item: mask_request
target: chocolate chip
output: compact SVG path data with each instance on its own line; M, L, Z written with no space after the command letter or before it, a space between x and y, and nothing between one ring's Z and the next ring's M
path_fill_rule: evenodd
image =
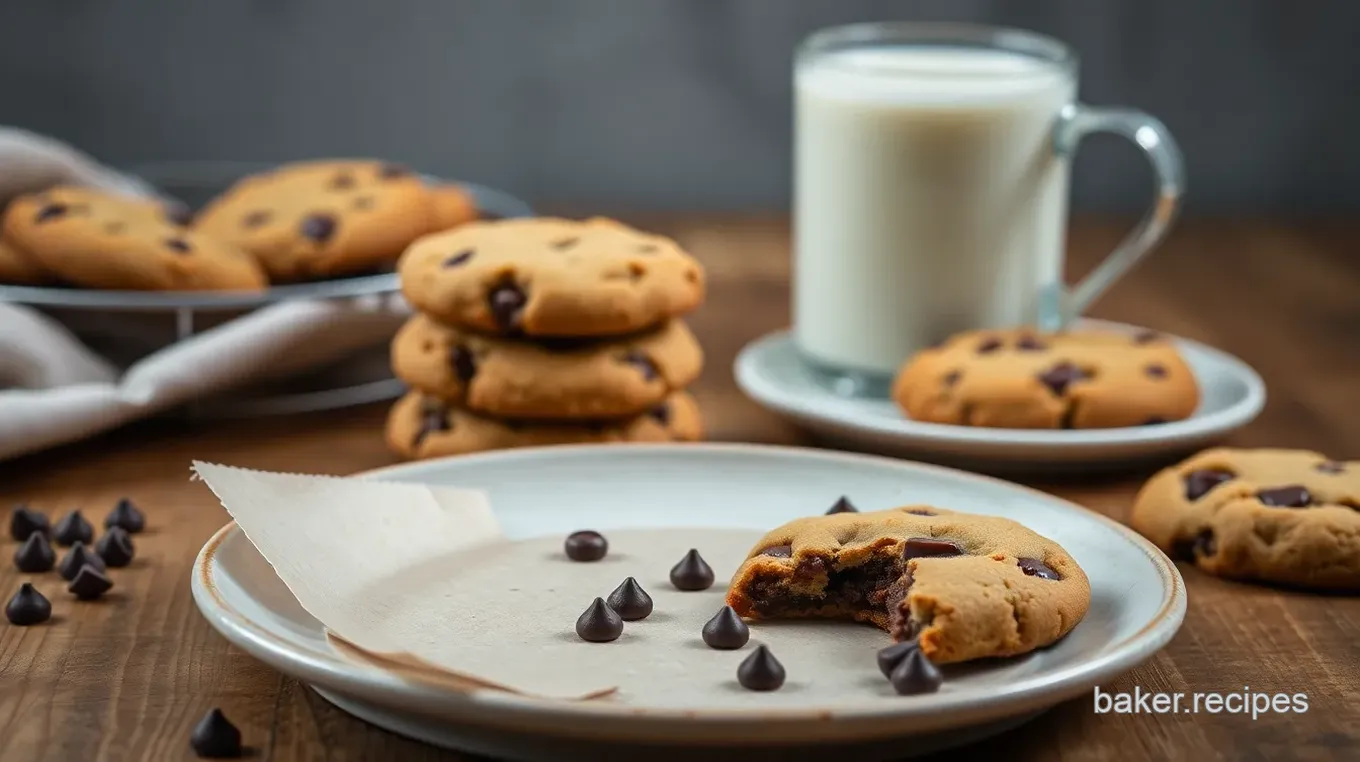
M573 247L580 241L579 237L570 237L568 238L560 239L551 243L552 248L559 250L565 250Z
M466 249L450 256L443 261L442 267L447 268L457 267L464 264L470 260L474 254L474 249Z
M826 515L846 513L858 513L858 509L850 502L846 496L842 496L826 511Z
M12 511L10 526L10 535L14 540L23 541L34 533L48 534L51 530L49 521L45 515L29 509L23 505L15 505Z
M908 538L904 543L903 559L908 560L916 558L935 557L949 557L962 555L962 551L957 544L951 541L920 537Z
M915 639L904 642L896 643L877 652L877 664L882 674L887 678L891 678L893 671L911 652L919 649L919 644Z
M120 527L132 535L143 531L145 524L145 518L141 511L127 498L121 498L110 513L105 517L104 524L105 528Z
M135 549L130 536L122 527L114 526L103 535L96 544L95 548L96 552L109 567L120 568L129 565L135 556Z
M15 626L31 626L48 621L51 616L51 605L47 598L37 591L31 583L23 583L20 588L7 604L5 610L8 621Z
M631 350L619 358L621 362L631 365L637 368L644 381L651 381L656 380L659 376L656 366L648 356L637 350Z
M188 242L180 238L170 238L163 242L166 247L180 254L186 254L191 251L191 247Z
M325 243L333 236L337 228L337 222L334 217L326 214L313 214L303 219L300 225L300 234L306 238L317 243Z
M1016 349L1023 351L1041 351L1049 348L1046 343L1031 335L1026 335L1019 338L1016 343Z
M1215 536L1213 530L1206 528L1197 534L1193 542L1192 551L1192 556L1211 556L1215 554L1217 549Z
M241 225L247 228L254 228L259 227L267 223L271 217L271 213L263 210L259 210L248 213L242 220Z
M1167 369L1162 364L1152 363L1144 366L1144 372L1149 378L1162 379L1167 377L1168 373Z
M53 536L56 543L62 546L71 546L78 542L89 544L94 538L94 528L81 514L79 510L73 510L60 520L54 527Z
M890 680L895 691L900 695L915 695L937 692L943 681L943 676L939 669L930 661L920 649L915 649L907 653L891 673Z
M1346 471L1344 463L1333 461L1326 461L1316 466L1316 470L1323 473L1332 474L1339 474Z
M379 177L386 179L392 179L404 177L411 175L412 171L408 168L402 165L396 164L386 164L381 167L378 173Z
M1048 580L1060 580L1061 578L1057 572L1038 559L1028 558L1019 558L1017 563L1021 570L1028 576L1034 576Z
M653 600L639 584L634 577L629 576L606 599L607 604L625 621L634 621L646 618L653 610Z
M977 354L988 354L996 351L1002 348L1003 344L1001 339L994 337L989 337L981 342L976 348Z
M35 224L44 222L64 216L70 210L67 205L60 203L49 203L40 208L35 215L34 220Z
M470 349L460 344L452 347L450 354L450 363L458 380L466 385L477 373L476 361Z
M671 416L670 408L668 403L663 403L649 410L649 415L664 426L669 425Z
M1086 378L1085 373L1075 365L1065 361L1057 364L1038 376L1038 380L1046 386L1056 395L1061 396L1066 392L1067 388L1071 383Z
M352 188L356 183L355 178L350 174L346 172L342 172L332 177L328 185L332 189L340 190Z
M190 746L200 758L234 758L242 756L241 737L240 731L224 716L220 709L213 707L195 726L190 737Z
M1186 474L1184 478L1186 500L1195 501L1207 493L1216 486L1235 478L1235 474L1226 470L1216 469L1201 469Z
M780 545L767 548L761 551L760 555L778 558L791 558L792 554L792 549L790 545Z
M931 510L920 508L914 508L906 510L906 513L922 516L935 516L936 514Z
M1306 488L1300 485L1291 485L1281 487L1266 489L1258 491L1256 497L1263 505L1271 507L1296 508L1304 508L1312 504L1312 496Z
M608 549L608 543L605 537L596 531L583 530L574 532L567 537L564 543L564 551L568 558L574 561L583 562L597 561L605 557Z
M55 554L45 534L38 532L31 534L15 553L14 558L15 565L21 572L30 573L39 573L51 570L55 563Z
M963 373L959 370L954 370L945 374L941 379L942 383L945 387L953 387L961 378Z
M58 566L59 575L65 580L70 581L74 580L80 569L87 565L92 566L100 571L104 571L106 567L104 562L97 554L93 552L83 543L78 542L71 547Z
M737 678L740 685L748 690L765 692L776 690L784 684L786 673L784 668L772 654L766 645L761 644L738 666Z
M741 648L749 641L750 631L748 626L731 606L724 606L702 627L701 636L705 644L712 648L722 650L733 650Z
M714 583L714 573L712 569L701 557L696 549L692 549L670 570L669 579L677 589L684 591L698 591L708 589Z
M610 642L617 639L622 633L624 626L623 620L618 613L608 606L603 598L597 597L578 619L575 628L576 633L581 639L591 642Z
M113 587L113 582L100 570L89 564L85 564L80 568L75 577L68 586L68 591L74 594L79 600L94 600L101 596Z
M498 327L503 331L517 328L522 318L522 312L527 300L526 294L515 284L511 282L499 285L488 293L488 304L493 317Z
M1134 335L1133 342L1140 345L1154 342L1160 339L1160 334L1154 331L1142 331Z
M452 428L447 409L441 403L427 401L422 405L421 418L421 424L417 432L414 443L418 445L431 433L448 431Z
M1164 418L1157 416L1152 416L1145 421L1143 425L1156 425L1163 424L1167 422Z
M188 226L193 220L193 212L186 205L176 202L170 202L165 205L164 212L166 219L173 224L181 227Z

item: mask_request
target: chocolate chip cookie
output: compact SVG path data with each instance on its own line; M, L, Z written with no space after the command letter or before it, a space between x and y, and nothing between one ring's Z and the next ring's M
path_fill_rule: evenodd
M22 255L19 251L0 239L0 284L21 285L42 285L47 279L46 275L26 256Z
M1130 525L1174 558L1193 561L1198 568L1221 577L1279 583L1326 590L1360 590L1360 461L1338 462L1318 453L1299 450L1218 448L1207 450L1158 473L1141 489L1133 508Z
M57 280L78 287L115 290L257 290L266 286L266 276L252 256L230 244L189 230L177 222L177 212L151 200L120 196L83 188L59 187L14 199L7 208L3 223L4 238L34 265Z
M387 442L393 451L406 458L420 459L526 446L586 443L694 441L702 437L702 426L697 405L687 393L675 393L647 412L631 418L607 422L518 422L493 419L451 406L436 398L412 392L397 402L389 414L386 430Z
M689 385L702 370L703 354L694 336L679 319L648 332L618 339L596 340L563 339L533 342L518 339L489 337L439 323L425 315L416 315L403 326L393 342L391 357L394 373L412 387L474 411L499 417L560 420L613 418L640 414L656 406L673 392Z
M292 282L360 274L390 267L409 243L434 229L433 205L430 190L419 176L402 167L369 160L331 160L292 163L268 172L244 178L202 210L193 223L198 230L234 244L256 255L274 282Z
M1075 332L1044 336L1024 329L975 331L956 335L937 347L920 352L906 363L893 383L892 396L907 416L916 421L983 427L1045 429L1071 428L1086 429L1153 425L1188 418L1198 406L1199 394L1195 377L1171 341L1151 332L1127 335L1110 332Z
M704 298L704 275L699 263L666 238L641 232L614 221L600 218L578 221L553 218L537 218L475 222L418 240L403 256L399 266L404 295L416 308L450 324L488 333L539 336L601 336L631 333L651 327L696 308Z
M937 664L1020 654L1051 644L1071 631L1090 608L1091 588L1084 572L1062 547L1009 519L956 512L929 506L906 506L869 513L838 513L794 520L766 534L755 546L730 583L727 601L741 616L757 619L828 618L869 622L889 632L895 642L918 640L922 652Z
M432 232L445 231L480 218L480 213L473 197L462 187L455 185L439 185L430 189L433 219Z

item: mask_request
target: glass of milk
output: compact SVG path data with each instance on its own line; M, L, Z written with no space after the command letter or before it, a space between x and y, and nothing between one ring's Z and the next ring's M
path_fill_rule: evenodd
M836 27L815 33L801 46L795 61L794 252L793 322L795 342L806 361L847 394L882 395L895 370L913 353L962 330L1025 325L1056 331L1078 314L1162 238L1177 211L1184 184L1181 154L1160 121L1137 110L1090 107L1076 102L1078 67L1074 52L1056 40L1025 31L952 24L878 23ZM1128 137L1146 153L1156 174L1151 208L1143 220L1099 267L1070 290L1062 281L1071 156L1083 135L1106 131Z

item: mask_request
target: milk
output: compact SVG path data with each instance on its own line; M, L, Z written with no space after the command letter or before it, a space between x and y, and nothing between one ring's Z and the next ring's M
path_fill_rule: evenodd
M911 353L960 330L1035 322L1041 294L1060 284L1069 174L1066 160L1053 152L1050 136L1058 113L1076 97L1073 74L1049 62L998 49L905 46L865 48L821 53L801 59L795 70L795 267L793 301L794 332L798 348L813 362L874 375L892 374Z

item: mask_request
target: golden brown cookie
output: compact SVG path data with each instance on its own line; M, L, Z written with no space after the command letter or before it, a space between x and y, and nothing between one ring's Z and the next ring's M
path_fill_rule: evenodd
M985 427L1046 429L1067 428L1087 429L1152 425L1189 418L1198 405L1199 393L1193 373L1170 341L1150 332L1133 335L1097 332L1075 332L1043 336L1026 329L974 331L956 335L938 347L922 351L906 362L893 384L892 397L907 416L916 421Z
M1360 590L1360 461L1338 462L1318 453L1303 450L1218 448L1204 451L1155 475L1140 491L1133 508L1130 525L1174 558L1193 561L1200 569L1222 577L1280 583L1327 590Z
M40 285L47 282L48 278L37 265L15 248L0 239L0 284L21 285Z
M93 289L126 290L258 290L267 286L264 273L252 257L228 243L186 229L172 219L174 213L156 201L120 196L83 188L59 187L14 199L7 208L2 228L6 240L43 271L66 284Z
M478 219L480 214L474 199L468 191L458 185L439 185L430 189L433 214L433 224L431 232L441 232Z
M243 179L199 212L194 228L232 243L256 255L274 282L289 282L352 275L390 267L409 243L433 229L434 219L430 191L419 176L402 167L369 160L302 161Z
M696 308L704 297L704 274L699 264L669 239L637 231L620 223L600 218L581 221L552 218L532 218L474 222L418 240L403 256L399 266L404 295L418 309L446 323L489 333L540 336L603 336L631 333L651 327Z
M1014 521L998 517L961 513L928 506L906 506L869 513L848 512L798 519L769 532L757 543L730 583L727 601L741 616L757 619L830 618L869 622L889 632L897 642L917 639L923 653L937 664L1020 654L1051 644L1071 631L1089 610L1091 592L1086 575L1062 547Z
M413 388L481 413L500 417L559 420L615 418L639 414L658 405L673 392L688 386L702 370L703 354L694 336L679 319L648 332L609 340L555 340L547 343L485 336L438 323L425 315L418 315L410 319L397 334L392 346L391 357L394 373Z
M687 393L677 392L648 412L632 418L607 422L510 422L481 416L449 405L435 398L412 392L398 401L389 414L386 430L387 441L393 451L406 458L421 459L516 447L587 443L695 441L702 437L702 425L697 405Z

